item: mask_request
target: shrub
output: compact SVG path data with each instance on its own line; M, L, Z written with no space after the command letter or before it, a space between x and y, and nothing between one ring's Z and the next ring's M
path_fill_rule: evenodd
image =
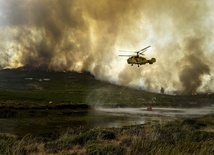
M125 154L126 149L123 147L118 146L118 145L106 143L102 144L103 143L99 144L101 143L89 143L86 147L86 154L89 155L98 155L96 154L103 155L108 155L112 154L112 155L116 154L114 155L118 154L118 155L120 154L122 154L120 155Z
M62 139L62 137L59 139L58 140L46 143L44 147L46 151L46 152L51 153L57 153L58 151L65 150L69 149L72 145L73 146L74 143L73 142L74 137L70 136L66 136L68 137L63 137Z
M200 129L202 127L206 127L207 125L206 124L193 119L187 119L183 121L182 124L182 125L186 125L190 127L192 127L196 129Z
M114 132L105 130L104 130L100 131L100 132L98 136L100 139L105 140L111 140L116 138L116 136Z
M66 134L62 135L59 139L51 142L49 142L45 144L45 148L46 152L51 153L57 153L59 151L65 150L69 150L72 146L77 145L82 145L82 146L86 144L87 142L91 141L96 140L98 135L99 131L95 130L91 130L86 132L85 132L74 135Z
M121 144L122 146L129 147L130 146L132 142L131 137L127 137L123 139L122 138Z

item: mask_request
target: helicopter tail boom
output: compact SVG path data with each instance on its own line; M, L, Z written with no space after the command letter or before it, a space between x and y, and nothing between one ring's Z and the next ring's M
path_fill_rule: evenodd
M152 63L156 62L156 59L154 58L152 58L149 60L148 61L149 64L154 64Z

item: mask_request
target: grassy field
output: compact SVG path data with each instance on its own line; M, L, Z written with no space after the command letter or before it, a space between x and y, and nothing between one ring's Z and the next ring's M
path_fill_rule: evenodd
M28 135L21 137L5 134L0 134L0 154L10 155L12 154L16 155L35 154L60 154L64 155L69 154L85 154L89 155L104 154L119 154L130 155L134 154L175 155L190 155L194 154L201 155L210 155L214 154L214 129L213 114L195 119L186 119L164 124L158 124L150 126L135 126L119 128L110 128L106 129L98 128L94 128L90 129L84 128L73 129L71 128L60 134L51 135L44 137L32 137Z

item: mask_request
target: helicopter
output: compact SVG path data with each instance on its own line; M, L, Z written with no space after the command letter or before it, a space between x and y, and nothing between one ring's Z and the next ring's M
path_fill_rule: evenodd
M141 65L143 65L147 63L152 64L157 61L156 60L155 58L151 58L150 60L145 58L145 57L140 56L140 55L144 55L144 52L150 47L152 46L148 46L138 51L119 51L122 52L134 52L137 54L133 56L134 55L118 55L121 56L129 56L128 60L127 58L127 62L129 65L130 63L132 67L134 64L138 65L138 67Z

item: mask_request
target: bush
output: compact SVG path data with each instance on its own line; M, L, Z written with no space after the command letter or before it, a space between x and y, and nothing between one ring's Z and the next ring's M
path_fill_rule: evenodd
M10 118L17 117L18 113L16 111L8 109L1 109L0 112L0 118Z
M132 143L131 137L127 137L123 139L122 138L121 144L122 146L129 147Z
M206 127L207 125L206 124L193 119L187 119L183 121L182 124L182 125L186 125L190 127L192 127L196 129L200 129L202 127Z
M111 131L104 130L100 132L98 136L98 138L99 138L103 140L112 140L116 138L116 137L115 133Z
M118 145L106 143L102 144L98 143L89 143L86 147L86 154L89 155L98 155L96 154L103 155L110 155L110 154L114 155L118 154L118 155L120 154L122 154L120 155L125 154L126 149L123 147L118 146Z
M189 133L187 137L189 138L187 140L195 142L201 142L205 141L214 140L214 134L211 132L199 131L196 131Z
M72 146L77 145L82 145L82 146L86 144L87 142L91 141L96 140L99 133L99 131L95 130L91 130L86 132L85 132L74 135L66 134L62 135L59 139L51 142L49 142L45 144L45 148L46 152L51 153L57 153L59 151L65 150L69 150Z

